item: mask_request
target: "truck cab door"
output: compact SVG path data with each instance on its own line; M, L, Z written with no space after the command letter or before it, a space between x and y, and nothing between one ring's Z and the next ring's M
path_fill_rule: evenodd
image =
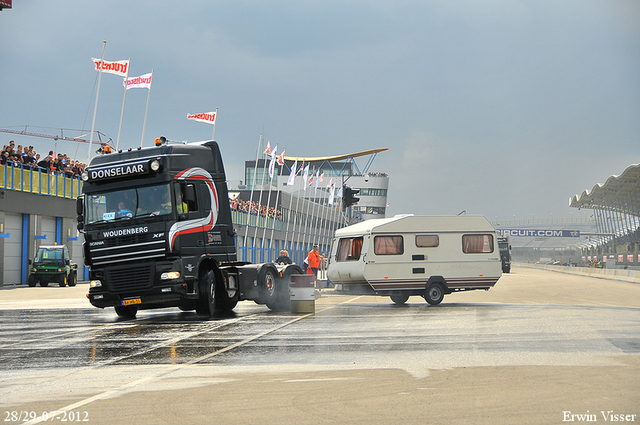
M177 221L170 227L169 236L171 247L174 252L179 251L182 256L199 256L205 253L205 233L202 229L202 222L207 213L202 207L205 204L200 191L198 189L199 181L184 181L177 185L175 191Z

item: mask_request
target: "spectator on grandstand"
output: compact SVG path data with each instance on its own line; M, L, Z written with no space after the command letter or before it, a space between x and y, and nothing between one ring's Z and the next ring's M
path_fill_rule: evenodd
M39 166L42 172L47 172L51 170L52 165L51 160L51 156L47 155L44 159L38 162L38 168Z
M22 160L24 165L29 167L32 168L36 168L37 166L36 160L35 157L35 152L31 149L27 151L26 156L24 153Z

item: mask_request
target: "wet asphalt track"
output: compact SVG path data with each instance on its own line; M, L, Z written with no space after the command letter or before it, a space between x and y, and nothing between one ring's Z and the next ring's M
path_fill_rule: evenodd
M619 386L634 390L608 404L637 413L640 399L638 381L640 345L640 285L561 275L545 271L514 270L513 275L505 275L493 290L447 295L442 305L432 308L419 297L411 297L407 306L396 306L387 298L326 295L316 301L316 314L305 315L273 312L252 302L241 302L231 316L206 320L176 309L140 311L136 320L120 321L112 309L100 310L90 306L78 307L77 300L64 298L43 308L28 308L17 292L12 292L10 301L0 302L0 405L4 412L20 411L33 412L48 411L83 411L91 423L111 423L100 412L115 408L98 407L122 397L154 397L154 392L175 393L217 391L231 382L244 382L247 386L233 399L241 405L252 402L249 394L266 375L275 387L285 381L332 382L336 392L343 382L360 382L358 393L352 395L358 406L352 406L356 418L380 408L380 400L368 408L360 398L381 381L367 376L390 370L397 379L418 381L423 389L436 371L454 371L469 368L556 368L580 374L612 370L630 378ZM23 291L26 297L67 296L60 291L81 294L82 288L20 288L0 291L0 301L6 291ZM562 411L583 409L585 394L577 392L572 405L550 407L529 423L548 417L562 422ZM550 278L569 288L555 299L536 299L540 286L547 285ZM198 413L218 424L242 418L236 412L213 421L212 411ZM165 423L152 416L134 417L127 423ZM589 285L594 289L610 286L609 299L595 295ZM425 423L423 415L416 411L409 422ZM505 412L495 411L490 423L499 423ZM597 372L604 380L613 378L615 373ZM497 404L509 409L508 394ZM547 392L556 391L549 377ZM602 394L607 400L616 399L615 394ZM582 410L597 411L595 403ZM371 424L385 416L373 415ZM353 373L365 373L365 377L354 378ZM447 389L455 400L455 387ZM188 421L196 411L182 417ZM485 423L469 413L476 423ZM273 397L272 393L254 397ZM454 414L449 420L462 419ZM320 407L320 415L329 414ZM68 308L55 308L56 303Z

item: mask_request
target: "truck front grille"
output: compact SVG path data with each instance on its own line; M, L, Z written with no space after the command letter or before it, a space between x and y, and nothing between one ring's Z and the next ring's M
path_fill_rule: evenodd
M105 276L111 291L120 293L150 288L153 284L153 268L152 264L143 264L141 265L113 268L105 268Z
M120 238L106 239L106 244L102 246L89 248L93 266L113 263L118 263L155 258L162 258L165 254L165 243L164 239L150 240L152 236L148 234L143 237L138 236L135 241L130 237L125 238Z

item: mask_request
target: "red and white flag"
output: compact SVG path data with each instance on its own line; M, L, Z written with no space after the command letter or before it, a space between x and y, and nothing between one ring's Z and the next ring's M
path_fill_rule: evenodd
M152 80L152 73L148 73L137 77L132 77L123 79L123 84L127 90L134 88L146 88L150 89Z
M103 72L118 75L122 77L127 77L128 73L129 60L115 61L113 62L92 58L93 63L94 61L95 70L100 70Z
M270 140L268 140L268 142L264 152L266 154L270 154L271 152Z
M215 125L216 117L216 112L209 112L205 113L188 114L187 119L211 124Z
M278 164L282 166L283 164L284 166L284 157L286 149L278 156Z

